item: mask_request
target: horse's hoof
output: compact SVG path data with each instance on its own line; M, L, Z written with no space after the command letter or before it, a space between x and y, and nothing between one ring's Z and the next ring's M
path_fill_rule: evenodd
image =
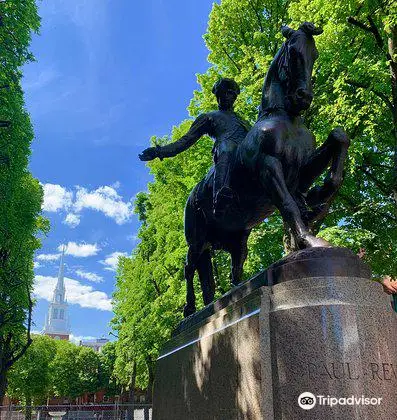
M313 247L332 247L333 245L327 241L319 237L314 236L309 234L305 235L303 235L298 241L299 244L301 249Z
M240 285L241 281L237 280L233 281L233 278L230 283L232 288L237 287Z
M183 310L184 318L186 318L191 315L195 313L196 312L196 308L195 306L185 305Z

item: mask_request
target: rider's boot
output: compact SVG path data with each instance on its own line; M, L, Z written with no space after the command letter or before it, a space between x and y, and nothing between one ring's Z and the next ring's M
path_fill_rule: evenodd
M219 149L216 153L214 178L213 183L213 212L216 219L221 219L227 211L232 202L234 195L233 190L229 187L230 167L230 152L223 151L223 153Z
M224 186L215 194L213 213L214 211L214 216L217 218L222 218L232 203L234 197L234 193L232 189L230 187Z

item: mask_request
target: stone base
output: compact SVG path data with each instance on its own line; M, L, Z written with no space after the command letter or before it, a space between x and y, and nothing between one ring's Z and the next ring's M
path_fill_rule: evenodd
M338 248L318 248L296 252L280 261L241 286L233 289L219 300L183 321L163 350L157 363L154 393L153 420L228 420L253 419L286 420L318 419L337 420L358 419L374 420L378 419L393 420L397 419L397 315L391 310L389 297L384 294L380 285L371 281L369 269L349 250ZM361 397L382 399L379 405L326 405L335 402L329 398ZM311 410L303 410L298 403L298 396L304 392L312 392L316 397L317 403Z

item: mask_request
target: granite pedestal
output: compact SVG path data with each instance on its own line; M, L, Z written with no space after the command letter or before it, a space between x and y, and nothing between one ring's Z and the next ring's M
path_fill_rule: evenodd
M217 301L182 322L164 348L157 363L154 393L153 420L238 420L243 419L294 420L312 419L345 420L393 420L397 419L397 318L390 305L390 298L382 291L382 287L370 279L370 270L352 252L341 248L317 248L293 253L242 285L233 289ZM298 401L300 393L311 392L316 400L306 399Z

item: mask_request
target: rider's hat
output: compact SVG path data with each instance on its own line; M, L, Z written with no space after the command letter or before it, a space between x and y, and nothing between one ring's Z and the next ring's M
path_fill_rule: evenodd
M228 89L235 91L237 95L240 93L240 89L238 85L233 79L227 78L222 78L216 82L213 87L212 92L214 94L217 96L222 91Z

